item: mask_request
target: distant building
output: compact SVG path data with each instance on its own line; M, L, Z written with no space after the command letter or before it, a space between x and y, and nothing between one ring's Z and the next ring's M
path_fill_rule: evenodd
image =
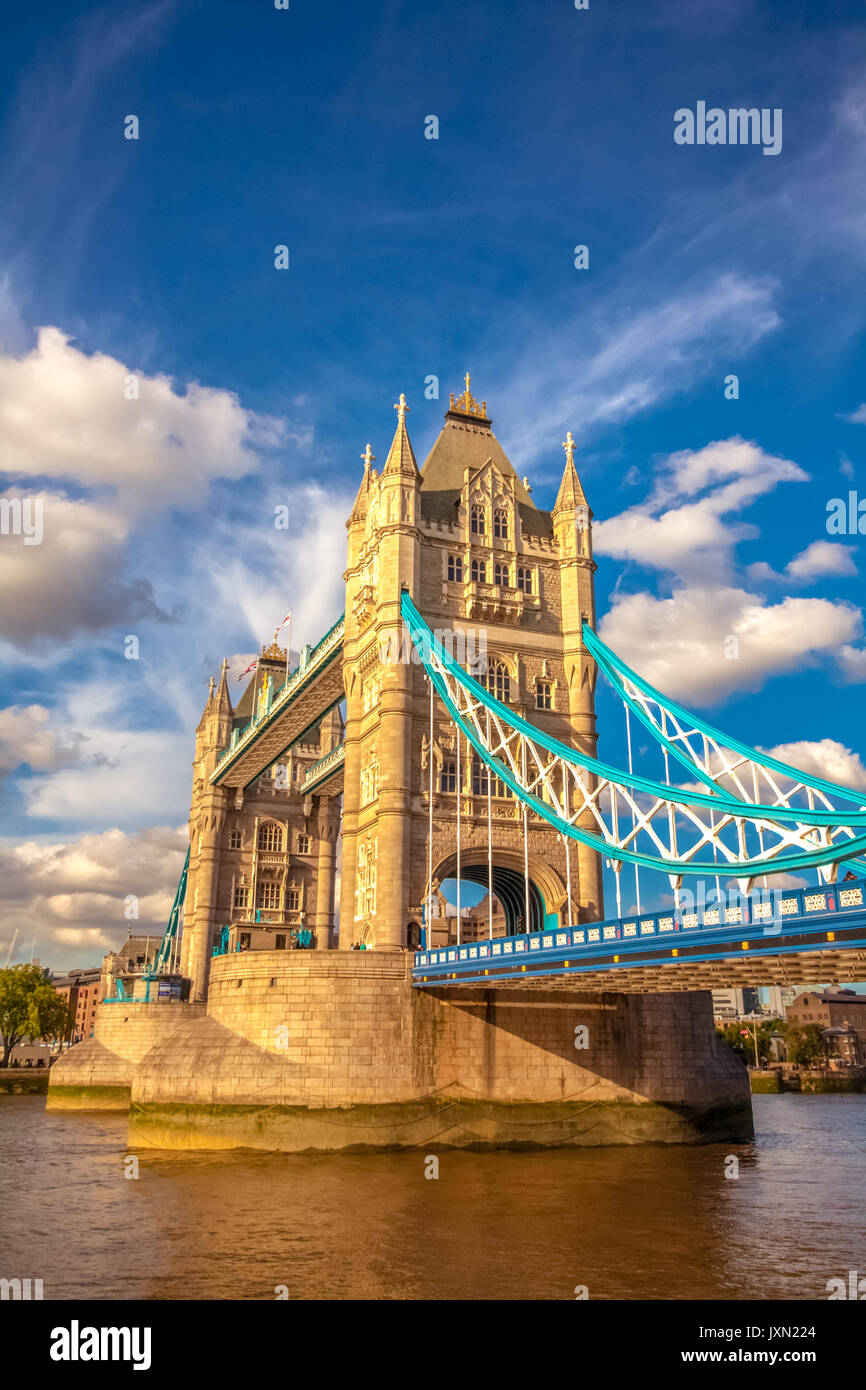
M832 1026L821 1031L828 1058L840 1060L844 1065L857 1066L862 1065L866 1059L866 1037L858 1033L852 1025L849 1023L844 1025Z
M131 936L117 951L107 953L103 960L101 975L101 987L100 1000L115 995L117 980L121 980L127 993L132 995L132 982L135 977L141 977L147 968L153 965L162 940L162 936Z
M93 1034L97 1004L103 996L100 989L102 972L100 967L71 970L62 976L52 976L51 982L57 993L68 1001L72 1014L72 1025L63 1039L54 1039L55 1043L75 1043L90 1038Z
M488 938L490 934L489 894L486 894L476 905L468 910L464 916L461 935L464 941L470 942ZM493 908L493 925L492 936L497 937L506 936L506 915L497 898L494 897Z
M833 1029L850 1025L862 1038L866 1040L866 994L860 994L850 989L828 989L821 991L810 991L799 994L787 1010L787 1021L801 1025L816 1024L823 1029Z
M786 1018L786 1010L793 1002L796 997L797 989L792 986L769 986L762 991L766 997L763 1009L769 1017L782 1019Z
M474 907L461 909L460 941L467 943L489 938L490 931L489 893L485 895ZM439 915L433 918L430 945L435 948L457 942L457 920L456 909L447 901L441 891L437 895L439 902ZM493 936L498 938L506 935L507 922L505 913L498 899L494 895L493 912Z
M712 994L714 1018L719 1022L733 1021L740 1018L753 1015L759 1008L759 992L757 988L745 987L746 988L713 990Z

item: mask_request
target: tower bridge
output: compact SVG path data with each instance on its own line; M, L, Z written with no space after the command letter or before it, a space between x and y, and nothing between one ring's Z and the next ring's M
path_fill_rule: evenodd
M866 810L858 793L783 764L692 714L649 685L601 641L596 630L591 513L577 470L571 433L555 506L542 511L503 449L468 377L421 469L416 463L401 395L393 439L380 472L369 444L347 529L344 613L292 670L275 637L234 705L225 664L196 729L186 893L176 900L167 961L177 962L177 922L184 911L180 966L192 1000L187 1013L162 1009L163 1043L127 1045L130 1061L111 1062L137 1018L107 1008L100 1045L54 1068L52 1095L86 1073L90 1087L127 1067L132 1133L141 1142L294 1148L395 1144L595 1143L744 1137L751 1131L748 1084L740 1063L716 1041L707 989L720 984L862 979L866 970ZM624 721L629 765L619 768L599 757L594 701L599 674L608 682ZM576 1058L572 1019L591 1018L596 1050ZM487 890L486 922L463 914L466 885ZM577 1095L609 1108L617 1122L584 1124ZM673 900L663 911L641 908L651 879ZM470 670L455 657L445 632L485 658ZM692 887L716 884L715 907L692 908ZM632 731L639 726L651 752L634 765ZM615 901L605 911L602 864L613 871ZM623 873L634 878L635 912L623 908ZM757 886L776 882L780 891L762 899Z

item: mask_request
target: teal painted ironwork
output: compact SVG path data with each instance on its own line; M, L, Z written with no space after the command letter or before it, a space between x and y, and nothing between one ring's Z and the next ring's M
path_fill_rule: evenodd
M610 782L652 795L658 800L677 806L698 805L737 819L772 823L839 827L839 812L822 812L746 803L717 789L712 793L688 792L632 774L626 774L568 746L540 731L495 699L446 652L417 610L408 593L403 591L401 607L403 618L423 666L450 714L481 759L519 799L556 830L606 856L676 875L714 875L720 871L749 878L762 873L780 873L824 866L849 860L866 850L866 834L855 836L841 844L826 845L814 852L732 860L722 863L650 856L607 841L559 816L547 803L524 788L508 767L492 754L455 705L437 665L503 723L565 763L591 772ZM845 826L866 826L866 811L844 816Z
M327 658L328 665L341 652L345 615L341 615L324 636L306 655L306 660L293 671L288 678L271 697L267 712L257 714L240 730L233 731L231 742L217 757L216 765L210 780L217 783L238 754L246 751L254 739L257 730L262 731L268 727L294 699L307 680L320 672Z
M167 925L151 971L145 973L152 979L158 974L163 973L171 955L172 948L177 937L181 911L184 903L191 850L188 846L184 863Z
M656 741L665 748L692 774L709 786L717 786L712 777L686 755L658 729L628 692L619 676L623 677L667 711L724 747L735 751L744 757L795 781L827 795L836 796L855 803L863 811L863 798L855 790L808 774L766 754L721 731L661 693L636 673L603 642L588 624L584 623L582 633L584 642L612 687L651 733ZM854 824L866 823L856 819L850 821L846 811L846 822ZM835 818L838 823L838 812L830 812Z
M430 665L423 648L435 651L438 659L473 696L510 726L566 762L600 776L674 804L699 805L754 820L770 819L802 824L805 814L800 808L771 807L758 803L745 802L718 789L713 793L689 792L686 799L681 789L634 773L628 773L560 742L520 717L492 696L447 653L415 607L409 595L404 592L402 599L402 613L425 669L430 675ZM809 822L818 825L839 825L839 811L815 811L808 814ZM845 824L866 826L866 809L851 814L845 813ZM499 762L495 760L490 764L498 772ZM649 726L657 739L659 734Z

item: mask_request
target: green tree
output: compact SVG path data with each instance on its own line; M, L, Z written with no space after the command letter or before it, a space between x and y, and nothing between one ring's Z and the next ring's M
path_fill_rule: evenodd
M766 1061L770 1058L771 1036L780 1026L780 1021L775 1019L765 1019L756 1025L750 1021L735 1021L722 1026L717 1026L717 1031L722 1039L737 1053L748 1066L755 1066L755 1048L754 1029L757 1025L758 1056L760 1061Z
M38 965L22 964L0 970L0 1035L3 1041L3 1054L0 1067L8 1067L12 1051L24 1038L37 1039L66 1035L71 1025L71 1012L67 1001L59 995Z
M822 1037L820 1025L813 1023L801 1025L792 1022L783 1025L781 1030L784 1034L788 1061L794 1065L807 1066L812 1063L823 1061L827 1055L825 1041Z

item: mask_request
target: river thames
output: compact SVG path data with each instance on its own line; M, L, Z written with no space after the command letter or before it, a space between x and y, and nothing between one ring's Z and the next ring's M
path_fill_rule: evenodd
M866 1267L866 1096L755 1096L756 1139L748 1145L696 1147L633 1147L535 1152L442 1153L438 1179L425 1179L426 1157L420 1152L296 1156L243 1152L195 1153L139 1152L139 1178L127 1179L126 1116L111 1114L46 1114L44 1096L0 1096L0 1276L43 1279L45 1299L273 1299L281 1285L292 1299L518 1300L574 1299L577 1286L585 1286L591 1299L827 1299L826 1281ZM731 1154L739 1160L739 1177L725 1178Z

